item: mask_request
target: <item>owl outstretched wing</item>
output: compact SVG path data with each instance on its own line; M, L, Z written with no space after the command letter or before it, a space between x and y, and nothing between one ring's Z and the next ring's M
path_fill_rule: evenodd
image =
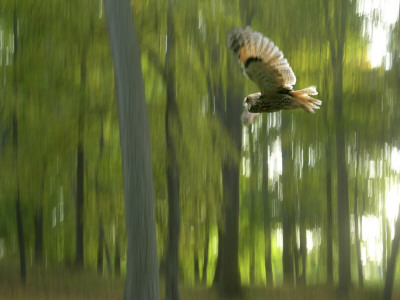
M281 91L284 89L288 90L292 90L292 85L296 84L296 78L293 71L277 46L269 39L258 32L252 31L250 27L244 28L237 28L230 31L227 38L228 46L234 53L238 60L246 75L257 84L262 94L268 94Z

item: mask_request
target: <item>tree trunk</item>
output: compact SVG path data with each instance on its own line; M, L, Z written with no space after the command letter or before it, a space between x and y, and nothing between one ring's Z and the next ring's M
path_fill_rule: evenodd
M144 86L141 70L140 54L139 45L133 22L132 11L129 0L114 1L110 0L104 0L107 23L114 65L115 82L118 102L120 136L123 164L125 200L125 215L127 238L127 255L125 300L135 299L148 300L159 299L159 281L156 236L156 228L154 220L154 203L153 180L150 145L149 127L145 101Z
M178 111L178 107L176 102L175 79L175 34L173 12L173 0L168 0L167 30L167 47L165 63L165 73L167 92L167 100L165 116L166 144L166 170L168 197L168 240L166 266L166 300L179 300L178 279L178 254L180 223L179 192L179 172L177 159L178 155L176 146L180 129L180 124Z
M23 225L21 209L20 194L19 182L18 185L17 190L16 209L17 227L18 239L19 246L20 266L20 275L22 283L26 283L26 262L25 249L25 245L23 229Z
M38 205L37 204L34 220L35 240L34 247L34 251L35 263L39 264L42 262L43 256L43 225L44 193L44 174L42 174L42 178L41 195ZM43 173L45 172L43 168Z
M300 218L300 250L302 266L302 271L300 279L300 283L304 285L306 285L306 281L307 263L307 243L306 232L305 217L301 215ZM303 210L299 213L304 214ZM304 209L303 207L302 210Z
M295 216L295 211L292 188L293 184L292 163L292 142L290 128L291 130L291 116L283 113L282 120L282 132L281 136L282 138L282 183L283 189L282 212L282 222L283 244L282 262L283 266L283 279L285 284L293 285L294 281L294 264L293 262L295 246L293 243L293 228L292 223Z
M262 194L263 198L264 226L264 233L265 255L265 264L266 280L266 284L269 288L273 286L272 266L271 255L271 207L268 190L268 150L268 142L267 135L268 137L267 127L267 123L264 117L262 127L262 131L261 135L264 136L265 141L263 145L263 151L264 153L262 161L263 169L263 175Z
M81 60L81 69L80 96L79 105L78 128L77 160L77 184L76 207L76 260L75 262L77 267L82 268L84 264L84 142L85 120L85 100L86 78L87 47L87 43L84 43Z
M98 226L98 242L97 261L97 272L100 274L104 273L103 272L103 233L102 222L100 218Z
M238 259L238 247L239 239L238 235L239 227L239 195L238 191L239 181L239 168L237 164L229 163L225 163L222 170L223 186L224 216L224 222L221 245L222 249L220 270L219 289L221 296L231 296L240 294L240 277Z
M196 243L195 242L193 249L194 261L193 259L194 265L194 279L196 286L199 282L200 274L199 268L199 264L198 251Z
M333 284L333 254L332 249L333 245L332 230L333 225L332 210L332 193L331 186L332 182L331 173L331 156L330 143L329 141L326 150L327 171L326 178L326 197L327 195L326 201L327 209L326 207L327 213L327 229L326 227L327 232L326 236L327 246L327 258L326 256L327 262L327 284Z
M360 239L359 232L360 232L359 227L358 205L358 168L359 162L357 158L357 166L355 178L354 199L354 211L355 233L355 244L356 248L357 264L359 288L363 288L363 273L361 255Z
M395 225L395 233L394 238L392 242L392 248L390 258L388 263L386 276L382 299L385 300L390 300L392 296L393 285L395 274L396 266L396 262L399 250L400 238L400 204L399 207L397 219Z
M16 193L16 199L15 206L16 210L17 232L19 246L20 266L20 277L23 284L26 282L26 267L25 244L23 230L23 226L21 209L20 192L19 177L18 154L18 115L17 111L18 107L18 93L17 70L17 64L18 42L17 44L18 36L18 29L17 22L18 24L16 8L14 5L13 20L13 30L14 36L13 43L14 41L13 68L13 80L15 99L15 106L13 114L12 124L13 128L13 145L14 157L15 171Z
M107 270L109 275L111 276L112 272L111 271L111 261L110 254L107 242L105 239L104 230L103 231L103 241L105 252L106 258Z
M256 220L255 211L256 211L255 204L255 192L257 181L255 172L256 166L254 154L253 143L253 134L251 131L252 123L248 127L249 131L248 133L249 137L250 167L251 165L250 182L250 214L249 218L250 228L250 245L249 249L250 259L250 268L249 272L250 276L250 285L253 285L255 281L255 224Z
M335 109L336 137L337 165L337 194L338 198L337 205L338 231L339 253L339 290L345 294L347 294L351 279L350 274L350 231L349 212L348 189L348 181L345 154L345 140L344 125L342 111L342 59L334 66L335 74L334 82L335 86L334 91L334 97L335 101L334 105ZM341 53L341 58L343 57Z
M118 236L117 234L115 243L114 258L114 273L116 277L119 277L120 275L121 270L120 267L120 260L121 262L120 255L120 249Z
M202 282L205 287L207 284L207 271L209 255L208 256L209 248L209 234L210 236L209 228L209 224L210 220L208 215L205 221L206 222L205 227L205 239L203 256L203 260L202 277Z
M337 32L336 39L331 36L330 45L333 74L333 87L334 113L336 144L337 166L337 197L338 239L339 245L338 249L339 259L339 282L338 286L340 294L347 295L351 280L350 265L350 229L349 212L348 189L348 178L347 174L345 153L346 149L345 140L345 128L343 118L343 58L345 35L347 7L347 0L343 0L335 3L339 13L335 15L335 26L334 30Z
M221 255L219 279L219 292L221 297L229 297L241 294L240 277L238 257L239 239L239 160L235 161L226 159L223 163L222 170L223 198L223 223L221 243ZM224 107L223 103L224 99L223 95L218 95L218 103L217 107L219 111L220 117L229 133L231 138L236 148L227 150L241 152L242 140L242 126L240 121L240 117L242 112L242 107L236 103L241 97L241 90L237 80L230 79L227 91L226 98L233 102ZM234 72L230 69L233 64L228 64L228 74L242 75L238 72Z

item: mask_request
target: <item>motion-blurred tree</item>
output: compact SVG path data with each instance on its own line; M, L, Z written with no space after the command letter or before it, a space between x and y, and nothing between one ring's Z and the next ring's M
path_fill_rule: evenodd
M107 17L107 21L113 57L115 73L115 80L119 112L121 145L123 162L127 237L128 241L127 260L127 274L125 294L125 299L159 299L159 283L156 234L154 219L154 198L150 148L150 138L141 66L140 54L137 36L135 31L130 4L129 0L116 2L109 0L104 1Z

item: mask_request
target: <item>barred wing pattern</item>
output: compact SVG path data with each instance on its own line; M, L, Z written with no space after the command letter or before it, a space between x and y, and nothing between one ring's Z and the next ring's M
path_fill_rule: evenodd
M292 85L296 84L296 78L293 71L277 46L270 40L259 32L253 31L248 27L244 28L236 28L229 32L227 40L229 48L233 51L245 73L248 77L256 83L260 90L262 95L266 95L280 91L283 89L292 90Z

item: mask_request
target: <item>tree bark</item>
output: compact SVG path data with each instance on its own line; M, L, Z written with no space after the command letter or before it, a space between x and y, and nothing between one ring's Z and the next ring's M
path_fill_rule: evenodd
M334 85L335 83L334 94L335 104L334 102L336 125L336 141L337 163L337 194L338 198L337 205L338 231L339 253L339 290L345 294L347 294L351 279L350 274L350 229L349 212L348 189L348 180L345 155L345 131L343 123L342 106L342 59L340 59L340 63L338 63L334 66L335 72ZM341 58L344 56L341 53Z
M305 217L301 215L300 218L300 250L302 267L302 271L300 279L300 284L306 285L307 262L307 243L306 232ZM303 210L299 213L304 214Z
M256 219L255 210L256 212L255 203L255 192L257 180L255 173L256 164L255 161L253 145L253 134L251 131L252 124L248 125L249 133L249 145L251 173L250 174L250 214L249 218L250 228L250 245L249 249L250 255L250 284L253 285L255 281L255 225Z
M199 283L200 277L199 262L198 251L196 243L195 244L193 248L193 252L194 258L193 263L194 261L194 279L196 286Z
M282 171L283 198L282 203L282 222L283 244L282 262L283 266L283 279L285 284L294 285L294 262L293 262L295 246L293 244L293 228L292 223L295 216L295 210L293 198L292 183L293 183L292 168L292 142L290 128L291 130L291 115L284 114L282 117Z
M203 259L202 278L202 282L205 287L207 284L207 273L209 254L208 256L209 248L209 234L210 236L209 228L209 224L210 220L208 215L205 221L206 222L205 227L205 240L203 254Z
M34 251L35 263L39 264L42 262L43 256L43 221L44 199L44 176L45 168L43 168L42 173L41 195L39 201L39 202L36 208L34 219L35 240L34 247Z
M262 131L261 135L264 137L263 150L264 155L262 161L263 171L262 169L263 175L262 194L263 196L264 228L265 259L266 284L269 288L273 286L272 266L271 255L271 207L269 195L268 190L269 192L268 177L268 140L267 123L264 117L262 127Z
M399 250L400 240L400 204L399 207L397 219L395 225L395 233L394 238L392 242L392 248L390 257L387 268L385 283L382 300L390 300L392 297L393 284L395 275L396 266L396 262Z
M116 277L119 277L120 275L120 252L119 239L117 234L115 243L114 258L114 273Z
M334 23L335 27L330 26L331 31L336 33L329 41L331 53L331 57L333 72L333 85L334 115L336 140L337 170L337 198L338 238L339 247L338 251L339 257L339 282L338 286L339 292L343 295L347 295L351 280L350 265L350 227L349 212L348 189L348 180L345 153L346 149L345 140L345 129L343 117L343 59L347 9L348 4L347 0L343 0L339 2L335 2L335 8L339 13L335 14Z
M326 236L327 248L327 258L326 256L327 264L327 284L333 284L333 254L332 249L333 245L332 230L333 225L332 210L332 191L331 186L332 182L331 173L331 156L330 143L329 141L326 150L327 171L326 178L326 201L327 209L326 207L327 213L327 229L326 227L327 232Z
M359 226L358 205L358 169L359 161L357 157L357 165L355 178L354 197L354 211L355 233L355 244L356 248L357 264L359 288L363 288L363 272L361 256L360 238L359 231L360 233Z
M167 100L165 116L166 144L166 169L168 200L168 240L166 266L166 300L179 300L178 277L178 253L180 226L179 189L179 171L177 159L178 155L176 146L180 129L180 124L178 110L178 106L176 101L175 80L175 33L173 13L173 0L168 0L167 31L167 47L165 63L165 73L167 92Z
M154 203L153 180L150 145L149 127L144 94L144 85L142 76L139 45L133 22L132 11L129 0L114 1L110 0L104 0L107 23L114 64L115 81L118 103L120 135L123 164L124 179L126 227L127 235L127 254L125 300L136 299L150 300L159 299L159 281L156 236L156 229L154 219Z
M20 267L20 275L22 283L26 283L26 264L25 247L25 243L23 229L23 225L21 208L20 193L19 182L18 184L17 190L16 209L17 226L18 240L19 245Z
M239 181L239 167L235 164L226 163L223 167L222 173L223 181L224 220L224 225L222 234L221 257L219 288L221 296L232 296L240 294L240 279L238 259L238 247L239 239L238 235L239 227L239 195L238 191Z
M17 113L18 105L18 92L17 71L18 35L17 22L18 24L16 8L14 6L13 19L14 46L13 63L13 80L15 99L16 99L12 122L13 130L13 145L14 157L15 171L16 193L16 199L15 206L16 210L17 232L19 246L20 268L20 277L23 284L26 282L26 266L25 245L23 225L21 208L20 191L19 179L18 152L18 111Z
M76 259L75 263L78 268L83 268L84 262L84 142L85 120L85 100L86 78L87 47L87 43L85 43L82 49L81 66L81 73L80 92L78 124L78 133L77 156L77 184L76 207Z
M102 221L100 218L98 226L98 242L97 261L97 272L100 274L104 273L103 272L103 247L103 234Z
M239 160L235 161L226 159L223 163L222 172L223 196L223 224L221 232L221 255L219 279L219 292L221 297L227 297L241 295L240 275L238 259L239 235ZM236 80L230 79L227 91L226 99L233 102L225 106L223 105L224 97L220 95L217 107L220 117L229 133L230 137L234 144L235 149L230 149L227 151L234 151L241 152L242 140L242 125L240 121L240 116L242 112L242 107L237 104L237 100L242 98L239 93L240 87ZM230 69L233 64L228 64L228 74L237 74Z

